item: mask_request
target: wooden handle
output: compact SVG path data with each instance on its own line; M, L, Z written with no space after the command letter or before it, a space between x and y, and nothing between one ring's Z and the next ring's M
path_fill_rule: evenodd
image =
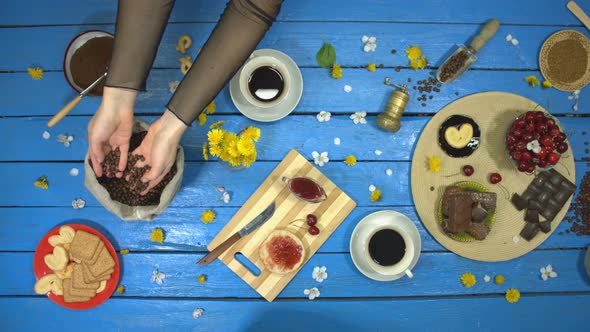
M590 17L580 8L578 4L573 1L569 1L567 4L567 8L586 26L586 28L590 29Z
M56 124L68 114L81 100L83 96L79 95L62 108L57 114L52 117L48 123L48 127L52 127Z
M206 265L210 263L223 253L239 240L241 238L238 233L236 233L233 235L218 246L212 251L204 257L199 261L198 260L197 264L202 265Z
M500 22L496 19L492 19L487 22L484 27L480 32L473 40L471 43L471 48L477 52L482 48L489 39L495 35L499 27Z

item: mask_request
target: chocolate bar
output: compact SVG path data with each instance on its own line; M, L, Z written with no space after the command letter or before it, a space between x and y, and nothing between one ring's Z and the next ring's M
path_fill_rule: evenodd
M527 222L525 226L520 233L520 236L525 239L525 240L530 241L536 236L539 231L539 228L537 224L529 223Z
M528 207L528 200L526 200L521 196L515 193L514 193L512 197L511 201L518 211L520 211Z
M551 230L551 221L543 221L538 224L541 231L543 231L545 233L549 233Z
M532 223L539 223L539 214L537 210L531 209L527 209L524 220L527 222Z

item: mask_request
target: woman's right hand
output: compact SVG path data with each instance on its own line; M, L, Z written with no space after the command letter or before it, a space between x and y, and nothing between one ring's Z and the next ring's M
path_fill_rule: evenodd
M136 97L138 92L134 90L123 88L104 87L104 89L102 101L97 111L88 124L88 131L89 153L96 176L102 176L102 163L107 153L119 147L121 155L116 176L121 177L127 165L127 156L129 149L129 145L133 127L133 109Z

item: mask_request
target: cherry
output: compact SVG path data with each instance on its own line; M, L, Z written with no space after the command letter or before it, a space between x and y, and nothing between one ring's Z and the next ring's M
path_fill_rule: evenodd
M465 165L464 167L463 165L463 172L465 176L470 176L474 173L474 169L473 166L469 165Z
M524 128L526 125L526 121L523 119L518 119L515 121L514 122L513 126L517 128Z
M546 148L541 148L541 150L536 154L539 159L543 159L546 155L547 157L548 152Z
M515 145L517 149L517 150L521 151L525 151L526 149L527 142L526 144L526 142L521 140L522 141L518 141Z
M535 157L534 157L529 161L534 165L538 165L538 164L540 160L539 158Z
M506 142L508 146L514 145L515 144L517 140L515 136L509 135L506 138Z
M539 159L538 167L543 168L545 168L546 167L548 163L546 159L541 159L540 161Z
M535 115L535 120L538 122L545 122L546 118L543 112L537 112Z
M520 151L513 151L511 155L514 160L519 161L522 159L522 152Z
M547 127L550 127L555 126L555 120L550 118L548 119L547 119L546 123Z
M531 122L526 125L525 130L526 132L531 133L535 132L535 127L534 123Z
M319 228L317 226L313 225L309 227L308 232L312 235L318 235L320 232Z
M526 161L522 161L520 162L519 162L518 166L518 170L521 172L526 172L527 168L528 170L529 163L525 162Z
M550 136L555 137L557 137L561 132L558 127L553 127L550 131L550 133L549 131Z
M525 152L522 152L521 160L526 161L530 160L532 158L532 154L528 151L523 151Z
M527 133L522 136L524 141L528 142L532 141L534 136L533 135L532 133Z
M530 111L528 113L527 111L524 118L526 122L530 122L535 120L536 116L534 112Z
M537 124L535 131L540 134L544 133L548 128L546 124L542 123L541 124Z
M317 222L317 218L316 216L312 214L308 214L306 217L307 224L310 226L312 226L316 224Z
M501 182L502 178L500 174L498 173L491 173L489 177L489 179L490 183L495 184Z
M516 129L512 131L512 135L517 138L522 137L523 133L524 132L520 129Z
M549 163L553 165L557 164L560 158L560 155L554 152L552 152L548 155L547 159L548 163Z
M556 137L553 139L557 142L564 142L566 139L567 138L565 133L561 133Z
M535 168L535 166L533 165L529 165L526 170L527 173L533 173L533 172Z
M552 144L552 138L553 137L546 135L542 137L541 138L541 143L546 147L550 147Z
M568 146L567 144L562 142L557 145L556 151L560 153L564 153L568 150Z

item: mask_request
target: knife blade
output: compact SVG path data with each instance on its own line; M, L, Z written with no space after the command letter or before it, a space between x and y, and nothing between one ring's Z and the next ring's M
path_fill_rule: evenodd
M251 221L241 229L215 248L208 254L201 259L196 264L202 265L206 265L210 263L228 249L239 240L244 237L251 233L267 221L272 217L275 211L275 202L273 201L269 206Z

